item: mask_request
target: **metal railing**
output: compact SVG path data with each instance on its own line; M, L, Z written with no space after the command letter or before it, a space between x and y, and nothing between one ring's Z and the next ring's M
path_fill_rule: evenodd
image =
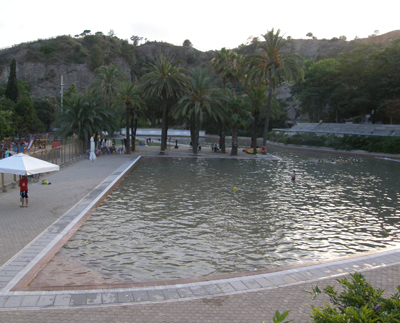
M62 139L59 146L55 147L35 150L31 152L29 151L24 151L24 154L58 165L62 168L70 164L74 163L78 160L85 158L85 154L83 144L80 140L73 143L67 144ZM11 174L0 173L1 175L1 179L2 191L6 193L8 185L14 187L19 180L19 176Z

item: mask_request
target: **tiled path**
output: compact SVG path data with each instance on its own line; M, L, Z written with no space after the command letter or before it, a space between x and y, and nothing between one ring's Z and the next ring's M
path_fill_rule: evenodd
M321 297L314 301L304 291L316 284L320 287L336 283L334 279L355 271L363 272L367 279L375 288L386 288L388 294L393 293L400 280L400 251L388 250L330 262L283 268L275 272L254 272L250 275L226 276L220 279L210 278L205 280L123 285L109 289L100 289L84 286L80 289L71 290L57 289L42 291L30 291L24 288L28 282L22 284L33 270L38 267L51 249L64 239L79 220L101 197L136 159L135 155L107 155L97 159L94 166L87 160L82 160L46 177L53 185L30 184L30 208L20 208L17 189L0 194L0 297L0 322L90 322L270 322L275 311L292 310L289 318L296 322L308 322L312 305L319 306L325 298ZM136 155L156 156L158 151L142 148ZM182 155L182 151L170 151L166 157L178 154ZM241 155L237 158L254 158L248 155ZM204 152L203 157L215 156Z

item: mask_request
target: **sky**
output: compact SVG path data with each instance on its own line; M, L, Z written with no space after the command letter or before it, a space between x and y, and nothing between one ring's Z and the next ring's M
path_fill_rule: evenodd
M319 39L346 36L348 41L357 37L366 38L377 30L382 34L400 29L400 20L398 16L400 4L397 0L382 0L378 1L364 0L338 0L334 1L294 0L273 1L269 0L230 1L212 0L193 1L173 0L147 0L139 1L115 0L111 1L71 0L62 2L45 0L22 0L18 1L3 1L1 6L0 25L0 49L27 42L64 35L77 35L88 29L93 33L100 31L107 35L111 29L118 38L127 39L134 35L146 38L151 41L162 41L181 46L185 39L189 39L195 48L202 51L219 50L223 47L231 49L247 42L249 37L259 37L273 28L281 30L281 34L297 39L307 39L306 34L310 32Z

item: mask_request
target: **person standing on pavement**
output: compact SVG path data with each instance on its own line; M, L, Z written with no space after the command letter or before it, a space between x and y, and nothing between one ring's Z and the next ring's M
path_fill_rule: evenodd
M9 155L9 151L7 147L5 150L5 154L4 157L7 158L8 158L10 154Z
M21 207L25 207L24 203L25 201L23 200L26 200L26 207L28 207L28 180L27 176L24 175L20 180L19 182L20 190L20 195L21 203L22 203Z

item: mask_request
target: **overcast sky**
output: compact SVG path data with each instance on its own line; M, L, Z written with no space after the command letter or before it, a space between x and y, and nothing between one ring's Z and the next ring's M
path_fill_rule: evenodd
M63 35L77 35L88 29L93 33L100 31L106 34L112 29L117 37L128 40L133 34L152 40L163 41L181 46L185 39L189 39L195 48L203 51L219 49L223 47L234 48L247 41L249 36L259 36L271 29L280 29L282 34L297 39L306 39L306 33L311 32L319 39L337 37L345 35L349 41L357 37L364 38L378 30L381 34L400 29L400 21L399 16L400 0L382 0L378 1L362 0L338 0L334 1L294 0L271 1L267 0L233 1L206 0L198 1L168 0L133 1L121 0L105 1L71 0L67 1L31 0L22 0L18 1L3 1L1 5L0 26L0 49L17 44Z

